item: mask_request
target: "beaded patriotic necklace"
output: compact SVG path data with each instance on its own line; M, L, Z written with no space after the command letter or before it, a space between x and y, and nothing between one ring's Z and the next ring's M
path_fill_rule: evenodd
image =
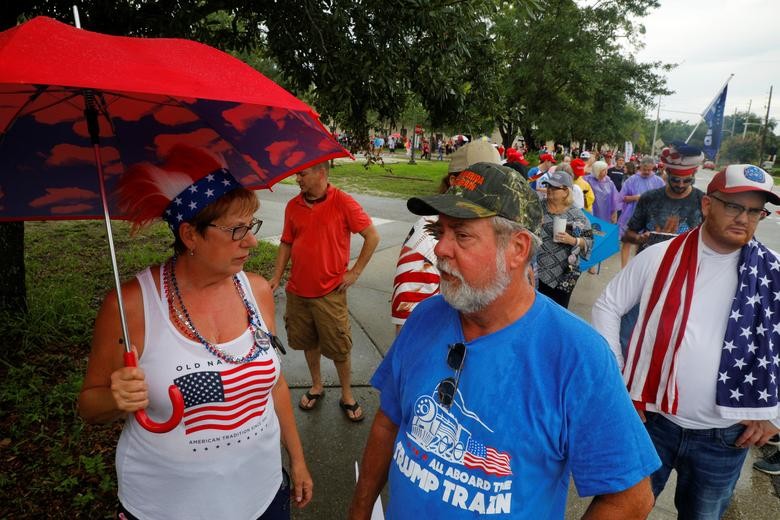
M189 338L196 340L202 344L208 352L225 362L233 364L240 364L249 362L257 358L261 352L265 352L271 347L271 337L260 327L257 311L252 303L248 299L241 283L237 275L233 275L233 281L237 291L245 306L248 318L248 324L253 340L252 346L246 355L240 357L229 354L203 337L194 325L180 293L175 273L177 255L175 255L163 266L164 272L164 289L166 293L171 314L174 318L174 325ZM171 284L173 288L173 295L177 301L175 305L170 289Z

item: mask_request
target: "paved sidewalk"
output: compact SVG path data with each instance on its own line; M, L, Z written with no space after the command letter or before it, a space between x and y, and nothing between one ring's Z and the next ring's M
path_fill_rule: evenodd
M338 406L339 394L338 382L333 364L325 360L322 365L326 391L324 398L314 411L304 412L295 407L295 413L315 485L314 500L307 508L294 514L293 519L344 519L355 481L354 463L360 459L378 402L378 393L368 385L375 368L392 343L395 331L390 321L390 302L395 265L402 241L415 218L405 210L405 201L358 195L357 199L374 218L383 241L358 282L350 289L349 300L354 347L352 361L355 393L368 419L355 425L347 420ZM752 449L739 481L733 502L724 520L777 520L780 516L780 500L773 489L771 477L752 470L751 465L760 452ZM583 274L571 300L571 310L589 322L591 304L620 267L618 258L614 257L602 265L600 275ZM274 194L261 193L261 214L264 219L263 236L278 236L281 232L281 219L284 203L297 192L297 187L278 185ZM294 404L308 387L310 381L303 353L288 350L282 361L284 372L291 387ZM649 518L656 520L676 519L672 492L667 487ZM570 487L566 519L580 518L591 499L578 499L574 486ZM286 344L283 315L285 303L283 291L277 291L276 298L277 327ZM359 239L353 241L352 257L358 254L360 243Z

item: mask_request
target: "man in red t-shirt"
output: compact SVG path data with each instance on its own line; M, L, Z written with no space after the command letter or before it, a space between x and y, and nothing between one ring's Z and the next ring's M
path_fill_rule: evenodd
M312 410L323 396L320 362L321 355L334 361L342 389L339 405L349 419L356 422L364 418L362 409L352 395L350 354L352 343L346 295L347 288L354 284L370 259L379 241L379 236L369 217L352 197L328 183L329 165L327 161L301 171L295 177L302 192L289 201L286 207L282 237L273 275L269 281L273 291L278 287L287 263L292 259L290 276L286 287L287 305L285 315L285 324L290 348L304 351L312 379L312 387L300 398L299 407L304 410ZM358 233L365 239L360 253L352 268L348 268L351 233Z

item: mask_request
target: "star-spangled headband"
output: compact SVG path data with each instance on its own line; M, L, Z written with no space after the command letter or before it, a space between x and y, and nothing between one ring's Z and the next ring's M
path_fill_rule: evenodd
M241 185L229 171L223 168L210 173L192 184L177 195L169 204L162 217L169 225L174 233L177 234L179 226L184 222L192 219L205 207L227 193L241 187Z

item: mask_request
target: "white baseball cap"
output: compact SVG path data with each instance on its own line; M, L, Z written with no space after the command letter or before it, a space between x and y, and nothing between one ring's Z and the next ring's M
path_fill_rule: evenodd
M728 166L717 173L707 187L707 195L715 192L730 193L736 193L752 191L763 192L767 194L767 201L780 206L780 196L773 192L773 188L774 182L772 176L762 169L756 166L748 164L738 164Z

